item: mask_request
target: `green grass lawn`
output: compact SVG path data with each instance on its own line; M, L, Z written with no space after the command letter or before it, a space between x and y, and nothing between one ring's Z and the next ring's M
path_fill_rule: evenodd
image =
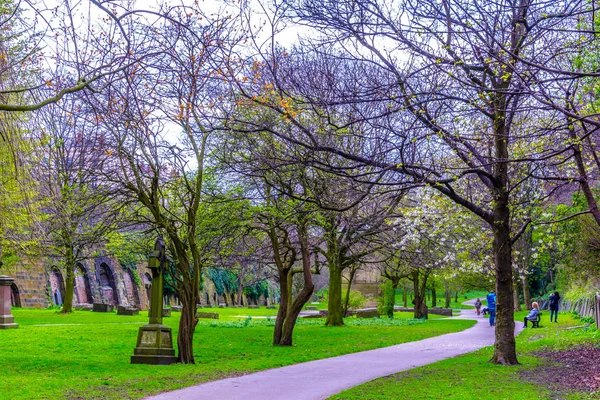
M112 399L137 398L210 380L307 361L393 345L462 330L472 326L473 321L449 320L443 322L414 320L402 316L392 321L386 318L378 320L348 318L346 326L338 328L324 328L322 319L301 320L295 331L295 346L284 348L271 346L274 320L244 320L235 316L275 314L276 310L255 309L205 309L221 314L222 320L200 320L194 340L197 365L150 366L129 364L136 342L138 327L147 322L146 312L136 316L118 316L114 313L95 313L87 311L78 311L71 315L62 315L53 310L14 309L13 314L20 325L18 329L0 331L0 368L1 372L0 399L62 398L81 399ZM172 317L164 319L164 323L172 328L176 337L179 314L174 312Z
M576 344L597 342L600 335L596 329L584 329L564 330L568 326L582 325L581 321L572 319L567 313L559 315L559 324L550 323L548 314L544 312L540 329L527 329L520 334L517 339L518 356L521 366L509 367L494 365L488 362L494 350L490 347L471 353L372 381L336 395L331 399L416 399L491 400L549 399L551 394L548 390L545 382L525 382L520 374L524 371L544 367L544 360L535 356L535 352L542 350L565 349ZM575 394L551 398L574 399L598 399L600 394ZM520 312L515 314L515 320L521 321L527 312Z

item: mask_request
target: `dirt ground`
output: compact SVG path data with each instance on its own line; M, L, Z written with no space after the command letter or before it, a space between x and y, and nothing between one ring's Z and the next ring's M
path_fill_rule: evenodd
M536 355L544 358L548 361L543 368L528 371L523 373L525 379L542 385L547 384L552 392L558 395L570 392L595 392L600 390L600 348L590 345L583 345L568 350L555 352L537 352ZM598 394L600 399L600 392Z

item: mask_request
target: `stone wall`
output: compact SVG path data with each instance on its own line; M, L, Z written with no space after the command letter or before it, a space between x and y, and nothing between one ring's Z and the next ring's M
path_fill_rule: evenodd
M148 309L152 273L145 262L139 262L134 270L125 268L113 257L100 254L77 265L75 269L75 280L74 305L83 304L103 303L124 306L133 306L143 310ZM13 290L15 305L30 308L44 308L55 305L60 305L64 298L64 281L65 273L64 269L58 267L56 262L49 258L37 261L39 262L10 266L1 272L15 279ZM225 293L221 295L217 295L214 283L205 275L203 281L203 291L200 295L200 304L207 306L217 306L222 303L233 307L237 299L237 293ZM275 303L275 299L262 296L256 303L260 305L267 305ZM172 297L165 302L170 305L179 305L177 297ZM244 306L248 306L248 300L244 294L241 301Z

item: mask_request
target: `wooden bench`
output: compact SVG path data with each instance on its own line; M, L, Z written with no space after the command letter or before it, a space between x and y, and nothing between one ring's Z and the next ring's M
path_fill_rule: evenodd
M532 328L538 328L540 327L539 323L541 322L541 318L542 314L543 313L539 312L536 317L536 319L535 321L531 321L532 323Z

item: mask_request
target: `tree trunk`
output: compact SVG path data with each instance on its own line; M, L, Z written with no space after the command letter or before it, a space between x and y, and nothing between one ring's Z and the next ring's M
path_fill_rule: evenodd
M414 297L413 303L414 305L414 319L428 318L428 310L425 301L426 284L427 280L427 275L425 274L421 283L419 273L420 272L416 271L412 273L413 277Z
M494 174L495 182L493 186L494 202L493 216L491 224L494 236L493 246L496 278L496 322L494 352L491 363L507 365L518 365L514 332L515 327L514 314L513 281L512 250L512 243L510 233L509 187L508 176L508 137L505 124L506 113L505 115L506 103L503 97L495 105L497 110L494 121L494 135L495 157Z
M528 280L526 275L524 274L521 278L522 287L524 298L524 303L526 310L531 310L531 300L530 293L528 285Z
M435 287L432 287L431 293L432 295L432 307L437 307L437 295Z
M346 316L348 312L349 301L352 283L357 269L351 267L350 272L350 277L349 279L345 297L344 305L343 310L343 315Z
M450 308L451 298L451 292L449 288L446 288L445 291L445 308Z
M237 304L238 306L242 306L243 305L242 302L243 288L241 284L238 285L237 296Z
M293 289L293 279L294 273L292 268L291 268L287 275L287 279L286 281L288 288L288 300L286 306L288 309L288 315L290 311L291 310L294 298Z
M458 289L455 293L455 303L458 303L458 297L459 293Z
M310 260L310 252L308 242L308 236L305 225L303 224L298 226L298 235L301 247L303 268L304 285L302 289L295 298L288 312L288 314L283 327L283 332L280 344L282 346L291 346L293 343L293 332L298 315L304 306L311 298L314 288L312 280L312 276Z
M516 279L515 280L513 284L513 288L514 306L514 311L522 311L521 304L520 306L520 301L518 289L518 283Z
M73 312L73 302L75 281L74 272L73 248L71 246L67 246L66 250L65 265L66 263L65 296L63 300L63 305L61 313L65 314Z
M287 281L288 281L287 277L289 273L288 269L283 270L279 270L280 296L281 296L280 305L276 319L273 337L273 345L280 345L282 337L283 330L283 326L288 312L288 298L290 295L288 288Z
M407 299L407 291L405 286L403 286L402 293L402 297L404 309L405 307L406 309L408 304Z
M328 314L326 322L326 326L343 326L342 304L341 300L342 296L342 270L339 265L329 265L330 272L328 309Z
M178 362L186 364L195 364L195 361L193 349L193 338L196 325L198 321L195 315L197 299L192 292L186 293L187 292L180 293L180 300L182 305L182 309L177 339L178 349Z

